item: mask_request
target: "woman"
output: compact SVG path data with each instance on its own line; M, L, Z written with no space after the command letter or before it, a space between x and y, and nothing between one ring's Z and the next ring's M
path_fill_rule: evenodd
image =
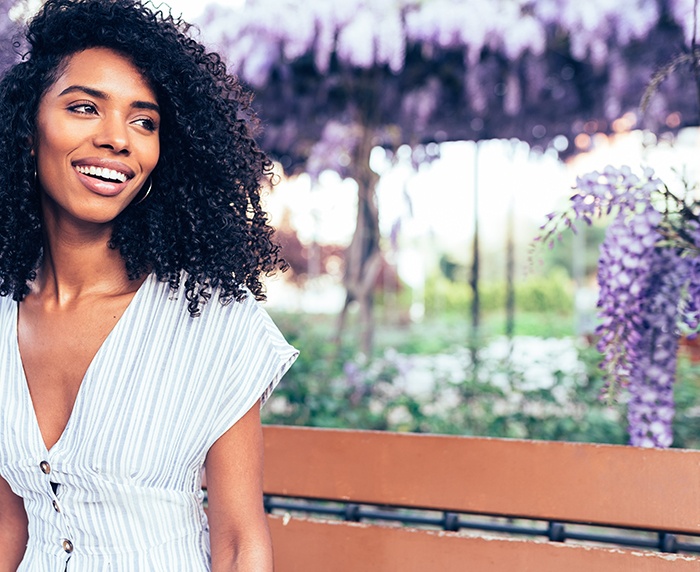
M0 87L0 533L3 550L0 571L263 571L273 569L270 542L261 496L262 448L259 407L297 355L255 301L265 297L259 277L283 266L260 202L260 180L270 174L270 163L250 136L251 114L245 92L217 58L187 36L187 24L144 8L138 0L49 0L28 27L29 53L5 75ZM201 474L206 467L209 500L208 521L202 509Z

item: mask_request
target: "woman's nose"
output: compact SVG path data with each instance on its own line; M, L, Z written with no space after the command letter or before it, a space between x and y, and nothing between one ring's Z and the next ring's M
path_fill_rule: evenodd
M112 117L105 117L100 123L99 128L95 135L94 141L96 146L103 148L109 149L119 154L130 154L128 128L123 118L114 116Z

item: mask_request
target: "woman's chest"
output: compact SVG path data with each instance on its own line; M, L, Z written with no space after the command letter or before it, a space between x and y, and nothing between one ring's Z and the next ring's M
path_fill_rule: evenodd
M146 332L139 336L139 327L134 327L110 336L89 365L62 433L51 447L46 446L28 387L23 377L19 354L6 347L2 353L11 357L0 373L0 394L3 398L3 406L0 410L0 465L19 463L28 471L35 471L43 459L58 467L71 467L68 472L100 474L116 481L152 482L164 473L177 472L178 468L198 466L204 460L212 408L216 403L216 368L201 357L176 330L169 336Z
M25 300L18 309L17 326L17 345L24 376L39 427L46 447L50 449L59 439L68 422L81 386L90 365L125 311L132 296L118 296L79 304L66 308L47 308L37 301Z
M168 364L160 362L164 375L159 377L145 364L120 367L117 376L98 368L86 379L64 432L53 447L46 449L37 423L32 419L31 404L22 394L15 394L0 411L0 472L18 492L35 493L47 488L48 481L68 486L72 490L92 491L95 481L109 484L104 490L122 487L173 487L184 491L197 485L191 481L206 457L206 437L209 431L207 409L203 404L205 397L190 390L186 384L173 384L167 375ZM2 388L6 387L6 379L1 379ZM50 474L44 470L48 463Z

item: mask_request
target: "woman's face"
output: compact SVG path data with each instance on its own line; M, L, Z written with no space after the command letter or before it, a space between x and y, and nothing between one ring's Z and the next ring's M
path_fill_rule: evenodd
M63 72L40 100L33 149L45 217L78 222L108 223L124 210L137 195L158 162L160 149L159 136L160 114L155 94L142 74L121 54L105 48L91 48L68 57Z

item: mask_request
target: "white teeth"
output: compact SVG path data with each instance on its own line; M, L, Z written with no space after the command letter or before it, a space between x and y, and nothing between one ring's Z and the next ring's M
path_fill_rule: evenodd
M92 166L76 166L76 170L82 174L100 177L113 180L124 183L127 179L127 175L112 169L103 168Z

